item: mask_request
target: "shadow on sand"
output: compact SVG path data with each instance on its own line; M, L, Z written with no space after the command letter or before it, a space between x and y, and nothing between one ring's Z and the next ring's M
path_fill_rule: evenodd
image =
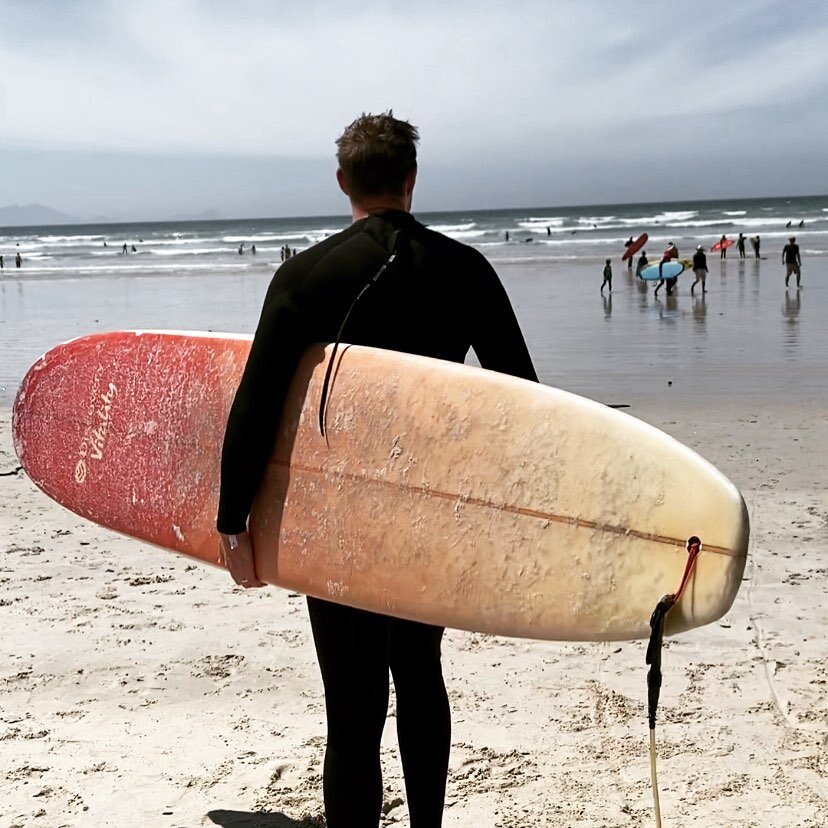
M278 812L267 812L261 811L255 812L224 810L210 811L207 815L213 823L224 828L324 828L325 824L324 816L307 816L297 820Z

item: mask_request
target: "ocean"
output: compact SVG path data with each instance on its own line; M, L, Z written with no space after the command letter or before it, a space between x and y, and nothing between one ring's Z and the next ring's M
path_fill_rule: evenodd
M414 213L425 225L478 248L493 261L526 260L549 261L607 257L622 252L625 239L647 231L653 251L661 250L671 240L689 253L699 242L708 246L725 234L734 238L740 231L749 237L759 235L766 251L796 233L805 255L825 255L828 250L828 196L718 201L563 207L428 213ZM278 266L283 245L299 251L346 227L350 217L344 215L300 218L262 218L188 222L139 222L128 224L65 225L46 227L0 228L0 254L4 254L6 271L12 266L15 253L19 250L26 264L15 278L62 278L137 274L180 275L223 272L235 274ZM250 251L256 245L256 259Z
M822 395L828 385L828 196L425 213L413 212L424 224L479 249L492 262L508 289L543 381L606 401L637 399L666 392L710 399L727 393L782 397ZM0 250L5 266L0 273L0 404L9 405L28 366L55 343L93 331L124 328L159 328L252 332L268 282L279 265L283 246L299 251L346 227L348 215L318 217L0 228ZM625 239L648 232L648 254L654 259L670 240L689 258L698 243L708 247L723 235L760 237L762 260L755 260L749 241L746 260L740 262L734 245L725 261L709 253L708 295L690 297L688 277L681 277L677 297L658 297L628 274L620 259ZM796 235L804 259L802 291L784 291L781 249L789 236ZM598 295L604 258L612 258L615 275L613 295ZM22 255L22 267L14 268L15 253Z

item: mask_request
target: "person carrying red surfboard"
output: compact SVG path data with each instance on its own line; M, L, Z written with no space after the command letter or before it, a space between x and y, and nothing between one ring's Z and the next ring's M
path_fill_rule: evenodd
M659 280L654 292L654 296L657 296L659 289L667 283L666 294L671 296L673 288L677 281L677 277L670 278L666 280L662 277L662 269L664 264L676 259L679 255L678 250L671 240L665 250L659 263Z
M494 269L478 251L423 226L410 212L417 171L417 128L389 113L357 117L338 140L338 184L350 201L353 223L346 229L288 259L275 274L269 287L244 374L230 413L222 451L221 480L217 527L222 534L222 557L237 585L260 587L247 518L274 443L285 398L301 355L314 342L346 342L462 363L472 347L482 367L537 382L537 375L509 299ZM444 628L395 618L308 596L307 604L324 687L328 730L323 782L327 828L378 828L383 796L380 755L382 731L387 717L390 672L397 693L396 721L411 824L436 828L441 824L450 751L450 713L439 653ZM342 548L345 561L353 550Z

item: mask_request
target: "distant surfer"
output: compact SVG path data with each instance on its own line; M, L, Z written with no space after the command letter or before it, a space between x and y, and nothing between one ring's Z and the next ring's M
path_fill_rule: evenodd
M600 290L600 291L603 296L604 288L607 285L611 294L612 290L612 276L611 259L605 259L605 266L603 270L603 279Z
M16 254L15 259L15 267L17 268L21 268L22 264L22 258L20 253L19 250Z
M509 242L510 240L510 234L508 230L506 230L504 236L506 242Z
M128 253L128 249L127 244L128 243L124 242L121 250L122 254L126 254Z
M783 247L782 256L782 261L786 267L785 286L788 287L790 276L795 273L797 287L800 287L801 273L801 261L800 250L795 238L790 236L788 244Z
M0 256L0 269L4 269L4 257L1 253Z
M244 244L243 242L239 245L238 249L238 253L239 255L243 255L244 249Z
M694 253L692 262L695 279L690 289L691 295L694 293L694 289L697 283L701 281L702 289L702 293L706 293L706 276L708 272L705 249L702 245L698 245L695 253Z
M790 228L792 224L792 221L790 220L785 224L786 228Z
M745 259L745 248L746 238L743 233L740 232L736 243L740 259Z
M802 221L801 219L798 225L799 228L804 228L805 224L804 218Z
M760 238L757 234L751 241L754 252L755 259L760 259Z
M678 259L678 250L671 240L665 250L659 263L659 281L654 290L654 296L657 296L659 289L666 284L666 291L667 295L671 295L674 287L677 281L677 277L673 278L664 279L662 273L664 264L676 259Z
M551 236L551 227L549 226L546 227L546 232L548 237Z
M625 252L629 250L629 248L633 245L634 241L632 235L624 244ZM627 263L628 270L632 270L632 256L628 256Z
M729 241L724 233L721 238L719 243L720 247L720 259L725 259L728 245L727 242Z
M642 272L649 264L649 262L646 254L646 250L642 250L641 254L636 265L636 276L641 277Z
M251 247L251 252L254 256L256 253L257 252L255 242Z
M312 342L333 342L344 320L347 342L462 362L471 347L483 367L537 382L535 370L509 299L494 269L478 251L422 225L409 213L417 173L416 148L418 129L388 113L358 117L338 139L338 184L350 201L353 224L293 257L277 270L269 287L246 366L230 412L223 445L217 527L221 534L221 558L238 586L260 587L247 519L273 448L281 413L299 358ZM450 750L450 711L439 655L444 628L394 618L311 597L307 598L310 622L323 680L328 728L323 780L326 819L329 827L378 828L383 800L380 754L382 734L388 713L389 669L396 689L396 721L411 824L431 828L441 825ZM357 549L342 547L343 573L358 559ZM336 522L336 509L348 506L331 503L328 519ZM393 416L378 398L377 416ZM329 427L342 429L337 418Z

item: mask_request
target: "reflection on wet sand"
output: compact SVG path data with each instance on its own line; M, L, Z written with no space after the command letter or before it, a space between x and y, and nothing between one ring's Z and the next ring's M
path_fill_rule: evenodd
M786 291L782 311L784 321L782 334L783 340L783 348L786 360L792 361L798 358L800 331L799 316L801 309L801 290Z
M694 295L692 298L693 303L692 310L692 315L695 320L703 324L705 320L707 312L707 302L705 293L701 293L700 295Z

